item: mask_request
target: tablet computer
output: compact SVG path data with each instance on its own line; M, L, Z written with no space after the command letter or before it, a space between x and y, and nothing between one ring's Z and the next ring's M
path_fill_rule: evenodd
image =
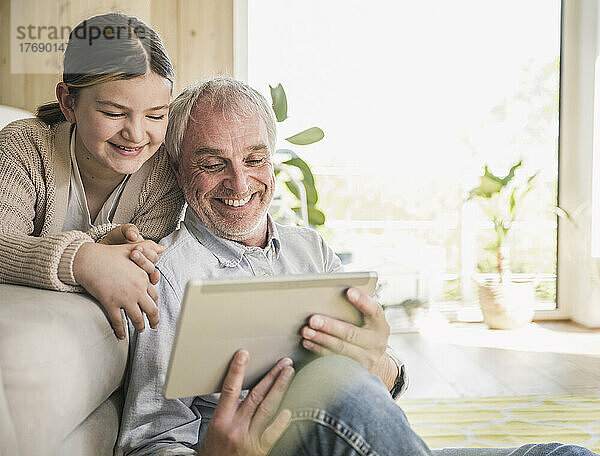
M315 355L301 347L300 331L310 316L317 313L329 316L358 325L362 325L362 315L345 297L344 291L350 287L357 287L372 296L377 280L377 274L373 272L296 275L203 281L199 280L190 280L186 288L179 317L163 394L169 399L209 394L221 391L222 383L233 355L238 349L245 348L251 355L246 371L244 388L248 388L258 382L278 360L289 356L297 367Z

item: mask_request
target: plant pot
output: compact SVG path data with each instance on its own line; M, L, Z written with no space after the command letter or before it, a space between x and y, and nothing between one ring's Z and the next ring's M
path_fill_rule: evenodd
M526 281L491 282L479 284L479 303L484 318L484 322L492 329L513 329L524 325L531 322L534 313L535 295L535 285L534 281L530 280Z

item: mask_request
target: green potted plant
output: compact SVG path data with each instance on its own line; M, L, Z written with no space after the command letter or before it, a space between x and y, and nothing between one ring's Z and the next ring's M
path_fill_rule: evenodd
M510 260L507 247L507 239L522 203L527 195L535 186L537 173L527 176L517 176L516 171L523 165L520 161L511 167L507 175L503 177L496 176L485 166L484 175L480 176L479 185L471 190L467 200L477 200L484 211L493 223L495 236L489 248L495 252L497 275L493 278L478 282L479 290L479 302L484 320L491 328L504 329L514 328L531 321L534 312L535 294L535 284L533 279L522 279L518 280L512 275L510 267Z
M291 149L278 149L275 153L275 173L282 186L289 191L288 201L292 200L291 207L287 208L285 203L281 204L281 197L274 203L272 212L273 216L280 219L285 218L285 210L293 212L296 223L303 225L319 226L325 224L325 214L316 207L318 200L318 193L315 183L315 179L310 166ZM288 117L288 110L287 97L281 83L274 87L270 87L272 105L277 122L284 122ZM305 146L320 141L324 136L324 132L318 127L311 127L301 132L288 137L284 140L296 146Z

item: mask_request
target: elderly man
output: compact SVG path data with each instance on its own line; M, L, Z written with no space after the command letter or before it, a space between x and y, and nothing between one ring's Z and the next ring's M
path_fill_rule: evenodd
M411 429L402 411L392 399L405 385L402 366L386 348L389 329L379 304L358 290L350 288L346 298L364 314L364 326L358 327L318 315L312 316L301 332L303 347L316 353L334 355L318 358L303 368L295 375L290 359L283 359L240 401L241 386L250 354L241 349L234 355L220 396L216 395L167 400L162 395L169 356L184 288L189 279L326 272L341 270L340 261L318 235L311 229L278 225L266 214L274 194L274 175L272 159L276 139L275 122L269 105L260 94L243 83L227 78L218 78L186 90L172 103L166 145L188 205L186 216L179 229L161 242L166 248L156 265L162 277L158 287L160 319L159 329L137 333L131 331L131 363L121 429L116 454L153 455L264 455L430 455L430 450ZM531 455L593 454L581 448L562 448L535 446Z

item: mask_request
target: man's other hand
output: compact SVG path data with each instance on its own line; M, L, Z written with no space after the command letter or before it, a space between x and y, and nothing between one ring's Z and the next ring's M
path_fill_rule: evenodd
M390 327L386 320L381 305L361 290L354 288L349 288L346 292L346 296L349 302L355 306L364 316L364 325L361 327L322 315L312 315L309 319L308 325L304 326L301 331L303 337L302 344L304 348L319 355L340 354L354 359L360 363L373 374L380 375L382 367L388 365L385 353L390 332Z
M234 356L228 370L219 401L198 452L199 456L243 455L251 456L266 455L288 426L292 415L288 409L284 409L273 419L294 375L292 361L288 358L281 359L250 392L243 401L239 402L245 371L250 357L246 350L239 350Z

